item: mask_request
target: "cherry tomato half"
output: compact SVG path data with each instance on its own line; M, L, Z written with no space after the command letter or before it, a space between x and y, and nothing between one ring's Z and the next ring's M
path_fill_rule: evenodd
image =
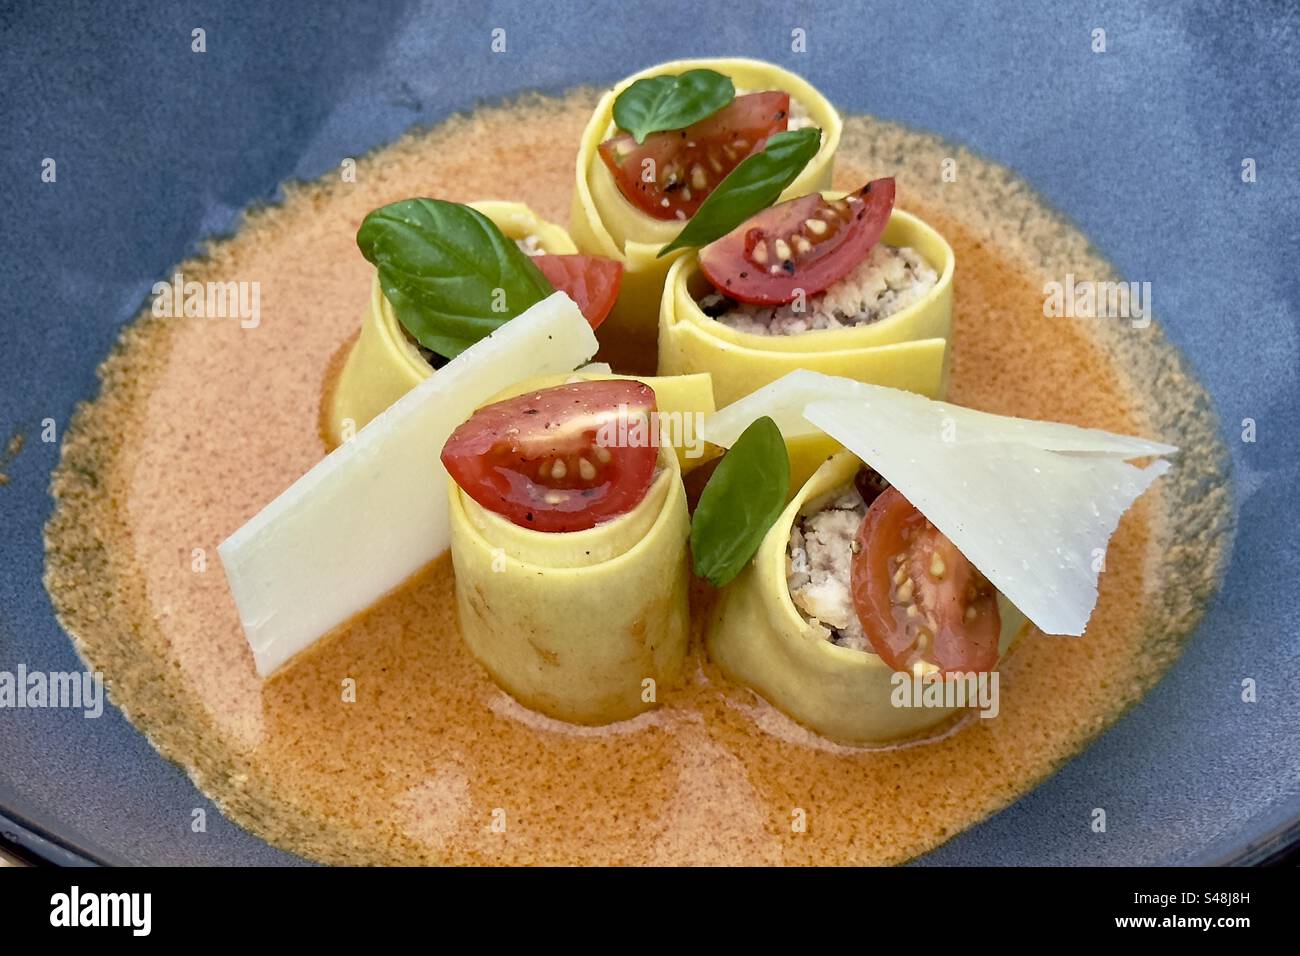
M789 95L780 91L739 95L726 107L685 129L652 133L639 146L631 134L620 134L600 144L599 151L623 196L647 215L662 220L685 220L693 216L709 193L747 156L762 150L769 136L788 127Z
M534 256L532 260L556 289L570 295L594 330L608 315L617 299L623 274L623 266L620 262L604 257L573 254Z
M475 502L520 526L547 532L577 532L632 510L644 497L652 480L658 455L653 430L645 426L657 406L652 388L631 380L573 382L485 406L452 433L440 456L451 477Z
M873 181L842 199L829 201L816 193L781 203L764 210L700 251L700 269L721 294L740 301L765 305L780 305L794 300L800 290L807 296L819 293L855 269L879 240L892 213L896 187L892 177Z
M936 527L932 524L892 486L879 495L869 508L858 531L850 576L855 609L873 650L894 670L910 670L919 659L934 664L944 673L990 671L996 666L1001 625L995 589Z

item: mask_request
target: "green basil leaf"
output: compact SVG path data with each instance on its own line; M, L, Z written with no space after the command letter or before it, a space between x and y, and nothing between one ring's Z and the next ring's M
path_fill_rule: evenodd
M376 266L381 286L399 321L421 345L449 359L555 291L533 262L483 214L466 205L424 198L400 201L369 212L357 233L357 243L366 259Z
M679 75L668 75L639 79L621 92L614 102L613 117L618 127L630 133L638 144L643 143L648 135L655 132L682 129L706 118L729 104L735 97L734 85L729 77L708 69L694 69Z
M716 587L722 587L735 578L752 558L766 533L784 509L789 490L790 466L786 446L779 429L770 417L760 417L748 426L720 461L702 492L694 514L691 531L691 547L695 572Z
M820 146L821 130L814 127L773 134L768 140L763 151L745 158L708 196L678 236L658 253L660 257L675 249L690 246L701 247L725 235L755 214L773 204L816 154Z

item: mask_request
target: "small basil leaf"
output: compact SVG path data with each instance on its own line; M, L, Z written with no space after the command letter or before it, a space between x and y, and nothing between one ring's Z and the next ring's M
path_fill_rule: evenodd
M748 426L720 461L701 494L692 522L691 547L695 572L716 587L722 587L735 578L752 558L765 535L784 508L789 490L790 468L786 446L779 429L770 417L760 417Z
M706 118L729 104L735 97L734 85L730 78L709 69L696 69L677 75L659 76L637 80L618 95L613 106L613 117L618 127L630 133L638 144L643 143L648 135L655 132L682 129Z
M726 234L755 214L773 204L817 153L822 132L814 127L773 134L768 140L763 151L745 158L708 196L678 236L658 253L660 257L675 249L689 246L702 247Z
M450 359L554 291L535 264L483 214L468 206L434 199L409 199L378 208L367 215L357 234L357 243L366 259L376 266L381 286L399 321L422 346Z

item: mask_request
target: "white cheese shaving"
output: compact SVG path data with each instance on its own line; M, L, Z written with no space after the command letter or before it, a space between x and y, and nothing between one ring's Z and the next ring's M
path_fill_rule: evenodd
M1125 511L1170 465L1161 460L1142 470L1111 455L1085 454L1047 450L1043 445L1073 443L1067 437L1056 443L1046 437L1046 423L1040 423L1029 442L999 439L999 428L990 428L983 439L945 442L937 428L921 429L887 403L875 401L868 407L861 401L819 401L806 406L806 418L875 469L928 518L1017 608L1046 634L1082 635L1098 598L1097 583L1109 540Z
M948 444L965 444L971 442L1003 442L1026 445L1044 450L1114 456L1123 459L1170 454L1178 450L1175 446L1089 428L997 415L927 398L917 394L799 369L710 415L702 425L705 440L729 448L749 424L761 416L771 416L787 440L820 431L804 417L804 408L816 401L861 401L866 414L874 414L874 419L921 436L938 438Z
M808 371L796 371L708 417L702 429L707 440L728 448L755 418L771 416L787 439L821 432L838 441L899 489L1017 608L1046 634L1082 635L1097 600L1097 582L1109 541L1126 509L1171 465L1161 460L1143 469L1126 463L1125 459L1159 456L1177 451L1175 446L1088 428L995 415L929 399L911 393Z
M220 545L219 552L259 674L265 677L334 628L363 611L449 547L446 474L439 457L448 435L487 399L524 378L566 373L591 358L598 346L593 333L571 298L558 291L484 338L424 380L311 469Z

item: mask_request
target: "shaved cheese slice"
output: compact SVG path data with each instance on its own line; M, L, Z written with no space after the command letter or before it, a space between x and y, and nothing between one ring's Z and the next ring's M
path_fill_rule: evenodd
M486 400L521 379L568 372L594 356L598 341L570 297L557 292L479 341L412 389L294 483L220 545L218 549L259 674L265 677L332 629L377 601L449 547L448 477L440 461L441 449L452 431Z
M705 440L729 448L749 424L762 415L771 417L788 440L817 432L816 427L804 417L804 410L811 402L854 400L876 421L887 415L891 425L943 440L946 444L974 442L1005 442L1054 451L1114 456L1123 459L1170 454L1178 450L1175 446L1088 428L992 414L926 398L913 393L799 369L708 417L702 426Z
M1161 460L1142 470L1119 459L1118 443L1068 434L1090 431L1038 422L1026 430L997 421L998 416L965 417L959 429L971 430L968 440L946 441L939 427L919 427L907 396L876 396L870 401L817 401L805 407L807 421L845 446L889 481L970 560L1006 598L1046 634L1082 635L1097 600L1097 581L1108 543L1124 512L1170 465ZM1089 455L1066 453L1080 451L1102 452Z

